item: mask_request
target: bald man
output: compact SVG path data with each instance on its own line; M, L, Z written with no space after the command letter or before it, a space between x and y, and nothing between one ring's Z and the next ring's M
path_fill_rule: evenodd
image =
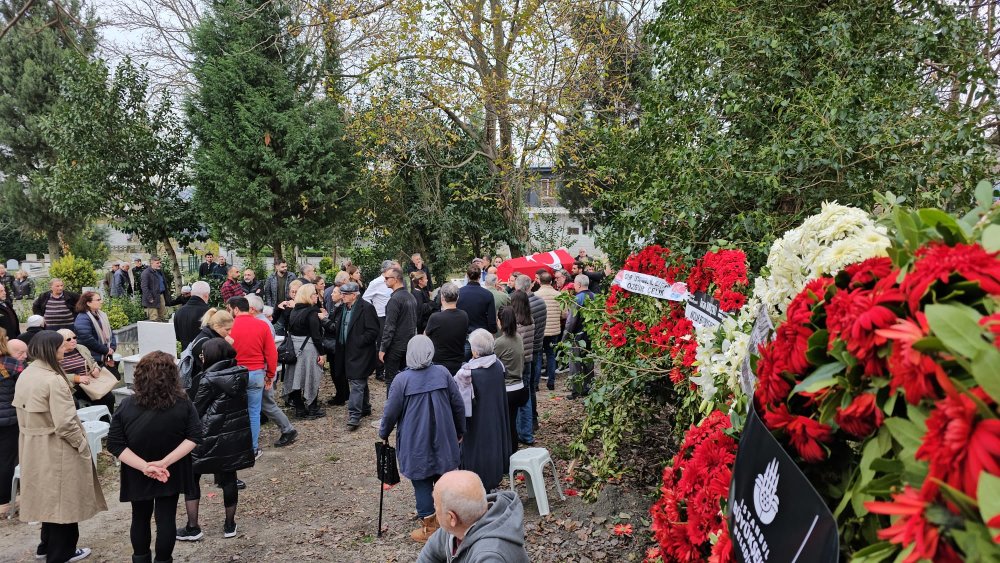
M435 484L433 495L436 514L440 527L430 538L419 555L418 563L471 563L475 562L526 563L530 560L524 547L523 508L516 493L506 490L487 495L480 479L476 473L458 470L446 473Z
M28 352L28 344L18 339L13 339L8 341L8 351L10 356L22 363L26 361Z

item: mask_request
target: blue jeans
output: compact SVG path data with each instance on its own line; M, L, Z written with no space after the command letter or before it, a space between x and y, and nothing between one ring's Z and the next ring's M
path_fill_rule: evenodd
M560 338L558 334L552 336L545 336L543 339L543 346L542 353L538 354L539 359L536 363L540 366L542 365L542 356L544 353L545 372L548 385L554 385L556 368L556 355L554 347ZM536 380L539 382L540 373Z
M253 448L255 452L258 448L258 439L260 431L260 417L262 405L265 375L265 371L261 369L249 371L249 381L247 390L248 402L248 411L252 436Z
M412 481L415 495L417 512L418 517L423 518L435 514L435 508L432 494L434 485L440 476L433 476L428 478Z
M534 443L533 430L533 407L535 399L535 395L532 384L534 373L534 369L535 361L525 362L522 378L523 383L529 390L529 397L525 404L518 409L516 420L516 428L518 436L521 442L528 444Z

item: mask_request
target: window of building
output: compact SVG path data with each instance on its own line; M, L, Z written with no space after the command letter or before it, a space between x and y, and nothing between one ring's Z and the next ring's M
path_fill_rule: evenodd
M571 226L567 228L567 234L570 235L579 235L580 233L580 227Z

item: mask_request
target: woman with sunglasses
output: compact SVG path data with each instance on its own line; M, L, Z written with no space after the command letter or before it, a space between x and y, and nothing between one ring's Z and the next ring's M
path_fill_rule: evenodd
M86 347L78 346L78 340L76 335L72 330L60 328L57 332L63 339L63 356L60 361L60 365L65 373L67 379L74 391L73 395L77 401L85 401L95 405L105 405L113 414L115 403L115 396L110 392L101 398L95 399L91 398L87 395L82 386L90 384L92 378L97 378L101 373L101 368L94 359L91 353Z

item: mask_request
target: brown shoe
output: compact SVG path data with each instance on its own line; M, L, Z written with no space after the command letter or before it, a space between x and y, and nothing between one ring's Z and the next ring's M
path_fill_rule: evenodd
M415 541L421 543L426 543L428 540L439 527L439 525L435 513L422 519L422 526L411 533L411 538Z

